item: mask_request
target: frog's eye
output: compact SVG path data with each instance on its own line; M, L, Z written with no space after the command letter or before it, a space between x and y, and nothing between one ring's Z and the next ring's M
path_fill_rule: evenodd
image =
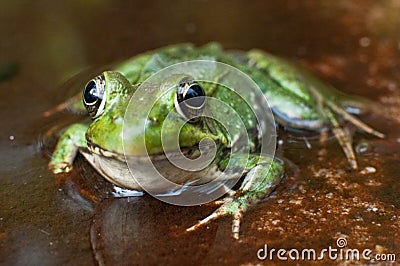
M177 89L175 100L175 107L178 113L184 117L190 119L194 118L200 114L205 104L205 92L201 86L197 82L189 81L186 77L185 79L181 80Z
M83 102L89 114L93 119L97 117L103 112L105 105L105 79L103 75L101 75L89 81L86 85L85 89L83 93Z

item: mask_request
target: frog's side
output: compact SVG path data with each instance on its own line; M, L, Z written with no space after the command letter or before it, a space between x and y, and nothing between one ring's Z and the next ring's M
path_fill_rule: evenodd
M119 65L112 71L107 71L89 82L84 93L84 103L93 119L90 124L75 124L70 126L61 137L53 154L50 166L54 173L69 172L76 154L79 150L93 166L107 179L117 185L133 189L141 188L131 177L123 161L124 153L134 158L139 158L147 152L134 142L141 137L133 134L131 143L126 143L123 149L121 134L124 115L131 96L140 83L159 70L176 63L189 60L204 59L219 61L234 66L250 76L258 85L267 97L277 121L288 127L317 131L331 129L341 145L352 168L358 168L348 133L340 127L340 120L347 120L361 130L379 137L384 136L345 111L345 106L352 102L357 107L362 107L362 102L351 99L304 71L279 58L258 50L252 50L248 52L234 52L224 51L215 43L196 48L188 44L170 46L136 56ZM256 155L250 155L240 187L237 191L228 191L223 204L213 214L187 230L191 230L223 215L230 214L234 215L233 236L238 239L241 215L249 205L268 195L280 181L283 173L283 162ZM217 172L224 169L228 159L226 154L230 147L231 141L222 128L217 124L203 118L198 121L184 125L180 133L179 144L182 149L191 152L197 149L200 140L207 138L214 140L217 145L218 153L210 168L205 171L192 175L174 181L182 183L201 178L205 180ZM172 111L175 119L181 119L186 113L176 105L179 92L172 91L160 98L150 113L146 129L146 148L153 160L162 166L164 160L160 132L166 115ZM202 89L205 96L213 97L229 103L243 119L248 132L255 132L255 118L248 107L242 105L227 88L203 84ZM193 89L193 85L200 85L183 76L177 75L165 81L170 86ZM257 133L249 135L252 152L257 153ZM150 98L158 97L162 90L155 90L149 94L149 99L143 99L143 109ZM234 158L238 162L243 160L239 154ZM150 184L155 187L159 184Z

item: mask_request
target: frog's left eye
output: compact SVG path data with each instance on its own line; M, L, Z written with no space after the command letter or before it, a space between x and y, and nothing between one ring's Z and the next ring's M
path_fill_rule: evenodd
M184 78L179 83L176 94L175 99L175 107L178 113L184 117L190 119L194 118L200 114L205 104L205 92L201 86L197 83Z
M103 75L101 75L89 81L86 85L85 89L83 93L83 102L89 114L93 119L99 116L104 110L106 97L105 96L105 79Z

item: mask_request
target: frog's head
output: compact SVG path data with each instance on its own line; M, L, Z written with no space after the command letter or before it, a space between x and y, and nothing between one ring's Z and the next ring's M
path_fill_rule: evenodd
M182 126L179 132L179 145L181 149L196 147L202 139L208 138L220 143L226 143L225 137L218 125L204 118L191 119L200 113L204 105L206 92L211 89L190 80L187 76L177 75L165 79L160 86L141 89L136 94L137 86L131 84L120 72L107 71L88 82L83 94L83 100L86 107L93 120L88 129L86 135L89 146L97 146L103 151L119 154L124 154L135 156L159 154L165 151L161 139L161 132L166 135L170 132L176 132L177 125L183 125L182 121L191 120ZM168 117L168 123L164 123ZM145 147L142 143L145 139ZM126 141L123 143L123 136ZM128 121L125 116L129 117Z

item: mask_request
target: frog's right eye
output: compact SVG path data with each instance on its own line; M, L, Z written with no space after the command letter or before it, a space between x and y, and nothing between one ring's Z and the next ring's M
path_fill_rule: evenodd
M94 119L98 117L104 110L106 97L105 96L105 79L103 75L101 75L89 81L86 85L85 89L83 93L83 102L90 116Z
M201 86L197 82L193 81L188 78L183 78L179 83L175 96L174 101L176 111L183 117L188 119L192 121L192 122L197 121L194 117L198 117L201 114L204 107L206 98L205 92Z

